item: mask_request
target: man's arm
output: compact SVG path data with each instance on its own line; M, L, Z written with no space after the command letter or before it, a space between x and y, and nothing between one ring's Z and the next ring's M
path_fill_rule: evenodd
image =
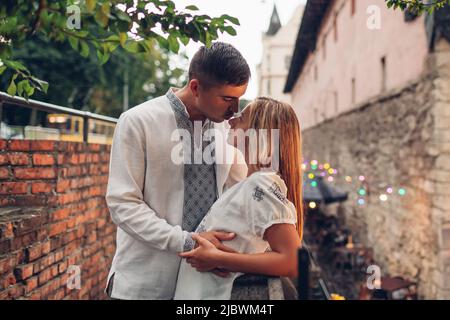
M237 272L261 274L276 276L297 277L297 251L301 244L298 234L294 225L288 224L277 224L268 228L265 234L265 238L269 243L272 251L263 253L251 254L231 253L218 250L210 242L198 235L194 235L194 239L199 243L199 247L189 252L180 253L179 256L189 259L189 263L200 272L205 272L217 268L224 269L231 272Z
M108 185L105 199L113 221L116 225L133 237L159 250L167 250L175 253L188 250L195 244L189 232L182 230L180 225L172 226L164 219L158 217L155 211L147 205L143 198L143 192L146 168L145 137L143 129L139 124L137 120L123 112L118 121L115 130L111 149Z

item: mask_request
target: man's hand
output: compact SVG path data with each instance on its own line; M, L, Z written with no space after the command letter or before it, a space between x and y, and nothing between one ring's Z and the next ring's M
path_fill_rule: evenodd
M231 240L235 238L235 233L231 233L222 231L207 231L209 232L205 232L199 233L200 236L205 239L212 243L217 249L227 252L236 253L236 251L229 247L222 244L222 241L227 241ZM196 249L198 246L198 240L195 247Z
M198 234L195 234L191 237L197 242L198 246L194 249L188 252L179 253L179 257L186 258L186 262L188 263L198 271L201 272L207 272L211 271L218 276L223 277L228 277L230 273L226 270L220 269L219 266L220 255L222 251L220 250L212 243ZM216 239L215 235L213 239Z

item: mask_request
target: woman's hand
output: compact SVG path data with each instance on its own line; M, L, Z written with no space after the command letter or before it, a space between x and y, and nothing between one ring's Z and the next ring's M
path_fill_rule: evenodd
M220 256L224 252L216 248L216 246L206 239L197 234L193 234L192 239L196 241L199 246L190 251L186 252L179 253L179 257L186 258L186 262L188 263L198 271L201 272L205 272L220 268L219 261L220 263ZM217 275L223 276L227 273L219 272L213 272Z

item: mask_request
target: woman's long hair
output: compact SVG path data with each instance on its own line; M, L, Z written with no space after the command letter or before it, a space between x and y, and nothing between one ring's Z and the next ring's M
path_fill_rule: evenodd
M304 218L302 188L302 156L301 145L302 147L301 132L299 122L294 110L289 104L281 102L271 98L263 97L258 97L247 106L249 109L250 128L255 129L267 129L268 139L267 157L273 157L273 150L279 150L278 172L286 184L287 188L287 197L295 206L297 213L297 229L301 240L303 236L303 224ZM273 148L271 129L278 129L279 137L279 148Z

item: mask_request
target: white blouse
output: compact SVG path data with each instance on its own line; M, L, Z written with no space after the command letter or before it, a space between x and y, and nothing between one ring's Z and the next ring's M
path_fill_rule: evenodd
M229 189L215 202L196 230L198 233L206 231L217 230L236 233L236 237L232 240L224 243L240 253L252 254L266 252L269 248L269 243L262 239L265 232L271 225L285 223L295 225L297 220L295 207L286 197L287 189L283 180L274 171L258 171ZM233 273L227 278L220 277L210 272L199 272L183 259L180 266L174 300L230 300L234 280L243 273Z

